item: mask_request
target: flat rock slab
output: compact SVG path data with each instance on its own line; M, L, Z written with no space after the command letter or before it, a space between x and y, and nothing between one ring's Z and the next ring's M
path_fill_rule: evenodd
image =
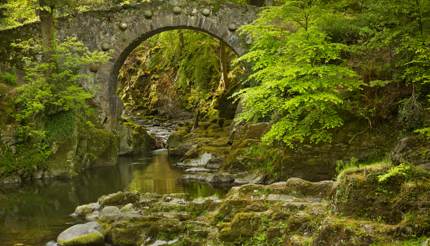
M188 159L183 162L180 162L176 164L178 167L187 168L205 168L208 163L216 157L213 154L209 153L203 153L197 158L192 159Z
M196 173L207 172L211 172L211 170L206 168L188 168L190 169L186 169L185 172L188 173Z

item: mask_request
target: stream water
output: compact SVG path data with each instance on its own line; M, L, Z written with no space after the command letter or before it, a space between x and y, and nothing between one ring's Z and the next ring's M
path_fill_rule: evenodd
M172 167L166 151L156 151L150 155L134 158L122 158L118 166L92 169L71 180L53 180L7 188L0 186L0 245L44 245L51 240L55 240L59 233L76 222L70 215L78 205L96 201L100 196L123 190L146 192L154 192L163 194L170 193L186 193L191 197L201 197L215 195L222 196L226 191L217 189L207 184L195 183L185 183L181 181L181 171Z

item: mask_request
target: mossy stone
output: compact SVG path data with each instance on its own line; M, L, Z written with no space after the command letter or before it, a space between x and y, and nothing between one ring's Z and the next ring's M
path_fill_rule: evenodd
M173 13L177 15L181 14L182 12L182 8L178 6L175 6L173 9Z
M145 10L143 13L144 17L147 19L151 19L153 15L153 12L150 10Z
M204 8L202 11L202 15L206 16L206 17L210 15L211 14L211 10L207 8Z

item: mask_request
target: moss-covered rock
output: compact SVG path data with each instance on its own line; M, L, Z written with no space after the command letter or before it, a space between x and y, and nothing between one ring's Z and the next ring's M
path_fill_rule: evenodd
M112 206L125 205L130 203L134 203L138 201L139 201L139 194L132 192L120 192L122 191L115 193L107 195L105 195L99 198L98 203L102 206Z
M100 245L104 245L104 237L103 232L100 225L96 222L88 222L90 223L76 225L69 228L60 234L57 239L58 244L62 246L80 246L95 245L93 246Z
M144 232L148 225L146 220L141 221L139 220L134 221L124 220L120 220L109 226L110 228L107 235L109 241L116 245L124 246L133 245L141 245L138 243L142 243L146 238Z
M296 196L307 196L323 198L329 198L332 193L333 193L334 189L335 182L329 180L316 182L312 182L308 181L298 178L290 178L285 182L275 183L268 186L273 192L283 194L292 194Z
M53 143L52 154L48 160L47 165L48 176L55 177L61 176L68 177L76 175L89 168L99 166L108 166L117 164L118 152L118 143L117 138L111 131L101 128L99 128L90 123L86 123L75 120L71 117L66 116L64 119L59 120L55 126L53 125L48 132L50 132ZM62 125L69 125L66 131L57 131L56 129Z
M119 134L120 138L119 149L120 147L119 154L122 155L136 155L148 152L153 149L156 143L155 139L149 135L145 127L136 123L132 119L127 119L127 121L119 127Z
M430 185L430 173L416 167L408 165L397 167L386 164L379 164L362 168L356 168L344 171L339 177L333 204L336 212L343 215L384 221L395 224L400 222L406 213L430 214L430 207L428 203L430 200Z
M428 173L413 166L399 167L383 164L345 170L336 181L311 182L295 178L269 185L250 184L232 188L223 199L209 197L190 200L183 194L160 195L156 194L140 194L138 199L129 200L131 203L114 206L107 206L96 209L101 215L96 219L103 224L109 242L115 245L141 245L165 242L170 242L176 245L369 245L399 245L403 242L409 242L413 239L429 237L430 233L429 193L430 177ZM115 211L115 218L107 220L102 217L104 209ZM123 195L114 194L106 197L115 198Z
M328 216L323 222L313 241L313 245L329 246L336 245L349 245L353 246L357 245L371 245L372 243L390 241L390 236L396 227L375 222L354 220L343 218L338 218Z
M219 237L222 241L229 243L241 242L252 237L259 228L261 223L262 213L253 213L247 212L249 213L236 213L233 218L231 222L226 226L221 229Z
M334 132L334 141L329 144L310 145L306 144L297 144L294 150L283 147L269 146L260 143L259 135L264 134L264 124L258 126L255 131L250 130L252 125L244 125L235 133L236 137L233 137L232 146L231 150L226 158L225 169L238 171L249 170L255 170L265 175L267 180L272 181L276 181L285 180L291 177L296 177L312 181L317 181L333 179L336 177L336 163L339 161L347 162L353 159L364 162L374 161L392 150L396 141L398 133L392 130L393 126L384 126L377 129L370 130L366 128L366 123L356 120L357 121L346 122L344 127ZM260 133L254 135L251 133Z
M412 136L401 139L391 154L391 159L394 164L409 163L426 166L430 170L430 141L426 141L423 137L415 136Z

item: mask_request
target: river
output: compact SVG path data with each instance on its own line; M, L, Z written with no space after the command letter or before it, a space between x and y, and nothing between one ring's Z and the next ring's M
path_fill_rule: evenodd
M215 188L207 184L195 183L185 183L181 181L182 172L172 166L166 151L156 151L151 154L133 158L121 158L118 166L106 167L89 170L74 179L68 180L52 180L22 185L18 187L0 188L0 245L45 245L48 241L55 240L59 233L71 225L77 223L70 215L78 205L95 201L101 196L123 190L146 192L153 192L162 194L173 193L185 193L192 197L201 197L215 195L222 196L226 191Z

